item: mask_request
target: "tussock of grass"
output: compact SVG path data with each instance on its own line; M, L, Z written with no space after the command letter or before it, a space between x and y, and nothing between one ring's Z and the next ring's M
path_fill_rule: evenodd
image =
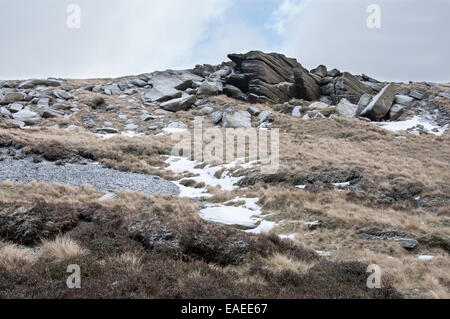
M54 259L60 262L74 259L85 255L89 252L80 246L77 242L70 238L66 236L59 236L52 240L43 240L42 244L42 248L41 255L44 257Z
M20 247L14 244L5 243L0 241L0 266L10 272L20 270L32 265L36 260L36 256L32 254L29 249Z

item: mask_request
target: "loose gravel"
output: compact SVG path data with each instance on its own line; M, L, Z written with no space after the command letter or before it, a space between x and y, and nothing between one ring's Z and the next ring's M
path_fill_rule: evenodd
M102 167L99 163L88 162L84 164L71 164L67 163L62 166L57 165L53 162L43 161L39 163L33 163L33 159L29 157L17 160L7 155L5 157L5 152L0 152L3 153L3 159L0 163L0 182L8 180L15 183L21 183L26 184L35 180L46 183L57 183L75 186L90 185L95 188L102 191L108 192L129 190L137 192L141 192L153 196L159 194L164 194L178 196L180 192L179 188L173 183L156 176L117 171L117 170Z

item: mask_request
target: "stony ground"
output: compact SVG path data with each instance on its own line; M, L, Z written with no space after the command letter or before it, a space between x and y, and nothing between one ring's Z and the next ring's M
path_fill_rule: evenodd
M116 79L21 81L1 81L0 179L0 298L100 298L446 298L450 296L449 222L450 202L449 85L429 83L382 83L366 76L356 76L320 67L310 72L303 69L289 81L277 78L287 72L282 63L293 67L293 61L263 56L264 63L282 69L274 75L267 71L246 88L246 60L253 56L231 56L236 65L200 66L190 71L170 71ZM190 131L198 119L203 119L203 127L253 127L263 131L280 130L280 169L274 174L261 174L261 162L203 163L172 154L174 133ZM83 276L82 290L69 290L65 284L67 264L81 265ZM368 264L378 264L382 270L383 289L366 288ZM389 109L382 110L380 101L390 100Z

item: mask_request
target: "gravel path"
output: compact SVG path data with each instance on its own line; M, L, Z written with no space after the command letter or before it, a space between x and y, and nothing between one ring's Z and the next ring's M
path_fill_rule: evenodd
M10 156L6 156L4 160L0 162L0 182L7 180L17 183L28 183L34 180L49 183L57 183L75 186L80 186L88 184L99 190L107 192L116 191L131 190L137 192L141 192L152 196L158 194L169 194L177 196L180 194L179 188L173 183L156 176L124 172L119 171L102 167L101 164L93 163L87 163L87 165L77 164L65 164L65 166L59 166L54 163L46 161L39 163L33 163L32 158L27 158L20 160L14 160Z

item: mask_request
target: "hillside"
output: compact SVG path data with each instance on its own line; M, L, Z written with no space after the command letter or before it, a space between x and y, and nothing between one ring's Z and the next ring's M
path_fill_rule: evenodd
M322 66L307 71L297 60L279 54L254 51L244 54L229 54L229 61L216 66L201 64L190 70L169 70L111 79L61 79L0 81L0 298L449 298L450 294L450 226L450 84L430 83L391 83ZM82 289L66 288L67 265L76 264L81 267ZM376 264L382 269L382 289L367 288L368 265ZM241 150L226 138L228 132L236 133ZM182 139L184 152L178 150Z

